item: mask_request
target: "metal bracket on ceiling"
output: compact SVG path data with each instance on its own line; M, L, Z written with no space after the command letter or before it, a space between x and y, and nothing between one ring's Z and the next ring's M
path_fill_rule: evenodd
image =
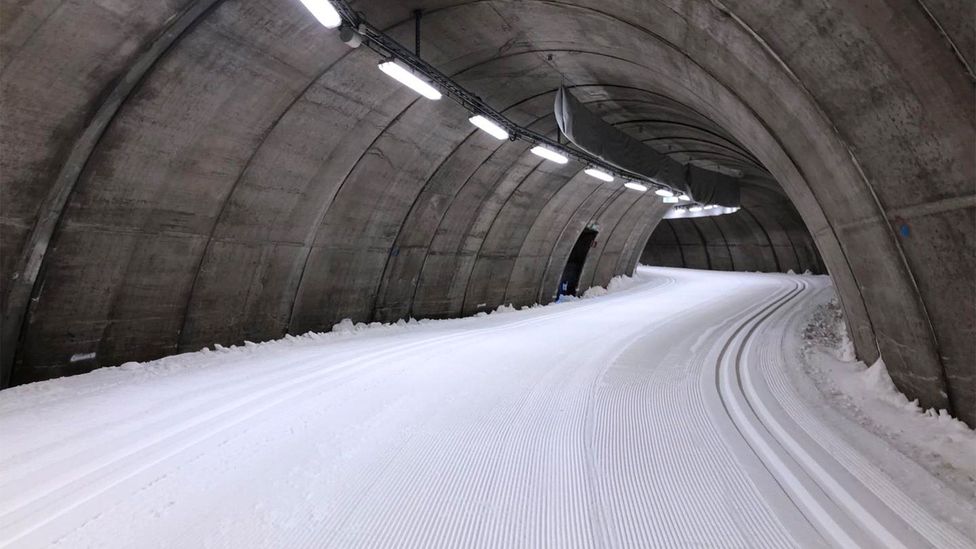
M454 101L471 113L482 115L508 131L511 140L521 140L534 145L553 149L579 162L599 169L627 181L642 181L656 188L667 188L668 186L645 176L622 169L578 148L563 144L561 135L554 139L513 122L478 96L472 93L420 57L420 28L421 10L413 10L415 25L415 47L414 52L402 45L366 20L363 15L352 10L346 0L330 0L345 24L356 29L361 36L362 43L385 59L398 61L406 68L424 77L448 98Z
M415 54L418 59L422 58L421 57L421 46L420 48L421 40L421 24L422 10L418 9L414 9L413 13L415 20Z

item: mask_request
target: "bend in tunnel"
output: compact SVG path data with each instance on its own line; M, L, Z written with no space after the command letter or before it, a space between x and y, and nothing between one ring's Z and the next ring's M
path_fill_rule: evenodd
M555 137L551 94L562 83L608 122L676 160L741 172L745 190L742 211L713 219L659 221L667 209L657 199L584 178L576 168L544 165L519 142L494 142L465 124L466 114L452 102L426 102L387 80L366 48L353 51L322 29L296 1L177 2L147 7L125 1L110 11L96 3L30 1L3 22L3 253L4 377L19 383L187 350L329 328L344 317L362 321L463 315L509 303L524 305L554 299L580 233L595 222L601 231L580 270L578 292L632 271L637 260L699 268L829 273L840 296L859 355L868 362L883 355L898 386L926 406L949 408L971 424L976 328L974 302L973 80L965 28L932 24L950 19L948 10L889 7L890 21L851 1L799 7L749 0L673 5L663 2L420 2L418 7L385 0L352 3L403 44L412 40L414 7L424 8L424 58L519 123Z

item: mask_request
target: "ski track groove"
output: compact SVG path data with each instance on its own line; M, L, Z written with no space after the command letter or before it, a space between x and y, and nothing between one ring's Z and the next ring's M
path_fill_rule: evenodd
M775 366L784 362L782 351L787 333L782 327L793 325L792 319L783 318L780 323L766 325L765 330L779 336L780 346L764 346L756 352L760 359L756 364L747 361L745 371L751 375L755 369L768 386L769 393L794 423L832 459L836 461L860 483L922 535L932 546L959 549L973 548L974 544L954 529L940 523L892 483L891 479L861 454L857 452L849 445L844 443L818 420L801 406L799 396L788 380L784 369ZM816 293L807 291L802 301L810 301ZM786 311L788 317L794 316L798 308ZM770 421L778 421L772 415Z
M747 275L724 295L706 296L664 317L644 319L639 309L668 299L670 286L700 283L701 273L679 281L675 269L649 283L593 300L510 318L489 317L487 326L455 325L441 332L420 328L390 335L358 355L352 337L336 347L303 344L271 369L234 368L218 355L202 369L201 382L175 399L139 408L140 416L84 425L58 441L46 441L0 459L6 470L0 489L20 493L19 499L0 499L0 546L24 545L48 534L67 544L74 533L91 529L132 495L147 492L168 475L190 474L209 449L233 443L277 414L338 395L344 387L402 377L404 394L363 422L382 421L397 413L413 413L386 444L384 452L352 467L347 480L330 489L329 511L315 528L284 525L277 539L262 531L252 544L300 547L767 547L808 546L798 535L808 526L838 545L932 546L962 549L976 546L918 505L870 460L837 436L805 406L784 371L787 328L819 288L804 278L773 275ZM492 337L501 344L515 333L534 330L543 336L589 311L623 315L606 321L607 334L588 332L545 356L488 374L509 376L508 386L489 383L468 388L470 402L455 403L451 388L481 374L448 371L464 365L437 361ZM171 539L178 546L236 546L225 540L197 541L189 531L177 531ZM437 383L433 393L445 403L414 398L408 390L425 381ZM315 509L312 488L296 511ZM406 371L397 364L419 357L431 357ZM661 346L658 332L675 330L669 346ZM81 398L97 398L97 387L82 386ZM71 403L56 394L43 397L58 407ZM786 500L797 508L773 508ZM272 359L258 354L257 365ZM609 333L612 345L599 343Z
M234 376L233 368L228 372L221 372L221 378L213 382L193 387L189 394L183 393L177 404L162 414L156 413L156 424L170 424L186 416L192 417L212 406L214 401L195 402L187 396L195 394L207 395L215 387L221 387L221 400L227 396L225 389L229 385L237 385L237 394L249 394L257 387L266 386L269 381L282 380L288 381L309 370L323 373L349 363L364 360L361 355L355 355L356 351L338 351L343 354L353 354L354 358L343 360L322 370L321 364L324 357L317 355L281 364L274 370L266 373L253 374L246 370L237 376L237 382L229 384L228 376ZM8 463L17 459L28 462L21 466L32 467L31 459L37 455L73 445L74 440L90 441L93 436L105 431L105 424L76 432L70 437L51 442L13 456L6 456L0 463L8 471L18 463ZM559 310L524 320L502 325L476 329L480 333L498 328L518 327L564 316L572 311ZM468 331L457 329L450 336L439 336L415 343L436 343L458 337L467 337ZM112 443L127 435L137 434L146 428L146 424L139 424L129 431L118 435L116 439L104 442ZM403 344L398 341L381 346L380 351L401 349ZM670 277L654 287L650 291L658 291L675 282ZM574 303L577 311L598 305L592 302ZM105 443L101 442L84 445L81 449L98 449ZM82 456L78 452L63 458L70 461L76 461ZM316 349L300 348L301 353L312 353ZM632 289L608 297L619 298ZM223 353L216 350L213 359L218 360ZM309 366L297 372L294 368L301 365ZM0 482L0 490L9 488ZM408 332L407 336L422 335ZM118 424L124 424L125 420L119 420Z
M840 545L859 546L855 539L873 538L881 547L920 547L926 543L915 537L917 531L928 532L929 539L938 547L972 547L956 531L939 523L915 504L882 473L853 451L851 447L838 444L838 452L833 454L823 441L837 441L810 414L799 411L798 397L785 378L782 353L783 344L772 346L766 340L758 352L759 362L744 360L753 351L758 334L783 324L769 321L783 315L784 307L792 301L805 301L811 293L807 281L793 282L794 288L770 301L741 325L722 353L722 357L735 356L730 366L720 359L718 364L720 393L727 402L739 399L739 413L730 413L756 454L776 469L779 476L794 477L798 474L806 474L827 496L827 500L820 499L800 482L786 480L786 484L811 512L810 506L839 505L838 510L823 510L818 521ZM807 423L797 422L826 453L819 462L810 456L811 447L804 448L768 407L769 402L785 402L784 408L792 419L800 418ZM838 456L849 458L840 474L862 472L855 486L846 487L825 469ZM848 513L860 530L849 534L851 526L844 522L837 523L824 516L833 513ZM888 506L876 512L891 512L896 518L882 523L864 505L872 504ZM765 395L757 388L753 371L757 367L767 379L776 380L767 386ZM865 503L865 491L879 495L878 501ZM778 444L778 451L774 451L766 437ZM750 425L749 413L753 414L756 425ZM784 458L781 453L793 460L784 466ZM904 543L905 538L913 538L913 542Z
M391 520L395 523L407 523L405 522L400 522L401 515L409 515L414 516L417 511L413 509L394 505L390 509L401 509L400 515L394 516L384 515L372 521L379 524L390 523ZM421 543L419 536L414 532L398 532L397 535L405 537L399 543L406 543L412 539L418 543ZM523 531L517 528L506 528L502 531L516 532L516 539L528 539L529 532ZM523 446L527 444L528 440L534 433L526 430L523 435L523 439L519 441L519 446ZM397 500L403 499L401 494L408 489L401 483L399 491L390 499ZM545 498L546 494L535 493L529 500L538 501ZM541 543L541 539L553 534L548 532L537 531L537 535L543 537L535 540ZM516 476L527 478L531 476L527 470L521 470ZM509 500L524 500L524 493L506 498ZM532 463L545 461L537 457L535 460L530 460L521 464L526 467ZM550 395L549 398L553 399L558 395L551 391L545 391L545 394ZM405 478L403 475L404 471L396 471L397 478ZM567 519L561 515L556 517L557 522L560 519L565 523ZM456 447L456 441L451 441L449 447ZM382 545L391 541L383 539L383 542L376 545ZM556 532L564 532L565 528L557 528ZM550 413L544 416L551 420L552 416ZM426 462L428 456L425 455L421 461ZM431 499L443 501L440 496ZM542 515L541 511L537 510L535 515ZM523 525L525 522L518 522L515 526ZM531 523L538 522L544 523L547 521L531 521ZM551 405L547 406L543 406L543 408L547 407L551 408ZM404 460L405 464L411 460ZM577 520L573 522L579 523L581 521ZM436 541L444 541L442 538ZM674 283L672 280L667 283ZM564 374L563 371L558 373ZM369 530L370 526L365 529ZM533 484L529 483L530 487ZM551 484L556 485L556 483Z
M856 547L862 544L851 537L851 527L849 518L841 515L826 496L820 492L820 487L813 484L798 464L788 460L783 449L777 446L777 441L767 431L767 426L753 409L741 386L738 368L744 348L758 326L767 319L774 311L792 298L799 291L795 284L793 288L783 290L757 308L738 327L723 348L717 363L717 375L720 397L724 401L727 412L737 427L740 434L782 489L804 515L817 525L825 537L833 538L836 544L845 547ZM863 532L856 531L854 536L864 541Z
M729 527L738 534L735 538L741 540L742 529L748 526L748 538L761 540L761 546L768 547L796 546L796 542L791 539L780 522L764 505L760 512L745 513L743 522L737 526L734 522ZM702 393L689 386L683 388L685 392L680 396L686 407L694 406L688 416L695 420L692 425L703 440L713 440L719 443L722 439L714 424L705 420L711 415L705 404ZM756 506L754 502L762 500L759 490L750 478L743 474L740 469L731 470L732 478L722 477L717 480L724 484L723 490L732 497L737 509L745 509ZM764 306L753 304L743 312L731 316L718 326L726 326L717 338L719 343L730 340L737 329L754 309ZM737 460L726 444L706 444L704 450L709 456L708 462L713 464ZM689 369L689 373L706 379L715 376L715 366L708 357L712 348L708 348L693 363L697 368ZM700 476L708 476L712 469L702 462L698 471ZM745 541L739 541L740 546L746 546Z
M64 468L73 473L68 479L57 479L59 486L49 487L51 483L28 477L19 479L21 485L48 487L44 492L29 498L17 508L11 509L4 508L0 518L0 529L8 536L17 523L25 520L24 515L46 513L47 521L36 522L29 528L15 533L13 538L1 542L4 546L15 541L60 515L73 509L129 477L144 471L148 466L129 465L137 469L125 477L116 478L106 487L92 489L88 495L81 494L58 512L45 511L56 502L63 503L69 496L63 492L76 485L98 480L122 465L135 461L157 463L191 446L193 441L200 442L249 419L296 395L312 391L327 382L335 382L333 378L323 378L323 374L345 372L347 379L353 373L379 361L447 342L470 339L487 333L518 328L551 320L574 312L570 310L555 312L520 321L510 322L495 326L437 336L397 347L395 352L389 352L390 346L338 364L323 371L314 364L297 374L289 369L278 372L278 377L284 381L263 390L254 390L254 382L247 384L237 392L248 395L230 404L223 404L202 410L203 404L193 409L199 414L182 413L191 419L162 430L168 434L161 436L157 433L148 440L144 439L123 451L117 450L113 453L116 457L81 470L76 467ZM204 427L222 417L230 416L251 404L275 397L277 392L277 398L272 405L260 405L217 429L193 437L189 444L179 442L188 431ZM179 450L161 449L162 457L142 456L138 455L169 442L177 445ZM592 307L598 303L580 303L574 310ZM23 487L5 485L0 488L19 492ZM166 418L171 421L157 420L152 426L172 423L173 418ZM296 364L316 363L314 357ZM76 461L80 456L75 455L70 461ZM654 289L664 288L669 282Z

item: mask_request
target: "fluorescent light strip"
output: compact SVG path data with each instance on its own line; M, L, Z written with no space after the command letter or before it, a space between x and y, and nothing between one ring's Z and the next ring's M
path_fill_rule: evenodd
M700 206L693 206L688 208L688 211L693 212L698 212L702 211L702 207Z
M677 198L681 201L689 201L691 200L689 196L687 194L681 193Z
M655 190L655 194L662 197L670 197L675 196L673 192L667 189L661 188Z
M636 182L629 181L624 184L626 188L642 192L648 191L646 186Z
M561 164L565 164L568 162L568 158L557 152L541 146L536 146L531 149L532 153L542 158Z
M588 168L584 170L585 175L586 174L597 179L607 182L611 182L614 180L613 176L601 170L594 168Z
M342 19L337 11L328 0L300 0L303 4L322 25L327 28L332 29L339 27L342 23Z
M469 118L469 122L487 133L498 140L504 140L509 138L509 132L494 122L481 115L475 115Z
M433 100L439 100L442 96L441 92L404 67L393 61L379 63L378 68L385 73L395 79L427 98Z
M676 197L671 196L673 197L663 197L662 200L665 203L678 203L680 200Z

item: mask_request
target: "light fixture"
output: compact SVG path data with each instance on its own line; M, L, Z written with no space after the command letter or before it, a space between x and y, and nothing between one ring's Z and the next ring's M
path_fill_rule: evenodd
M670 190L663 188L659 188L655 190L655 194L662 197L670 197L674 196L674 193Z
M473 125L479 128L498 140L504 140L509 138L509 132L491 120L481 115L474 115L468 119Z
M442 93L410 71L394 61L387 61L379 64L378 66L380 70L417 92L428 99L437 100L442 97Z
M330 29L339 27L342 23L341 17L337 11L328 0L301 0L302 3L323 26Z
M717 207L717 206L713 204L709 204L704 206L704 210L711 210Z
M588 168L584 170L584 173L590 176L601 180L607 182L612 182L614 179L612 175L596 168Z
M683 193L677 197L677 198L682 201L689 201L691 200L689 196L687 194Z
M678 203L679 201L678 197L672 197L663 197L662 200L665 203Z
M638 191L643 192L647 191L647 187L639 183L631 181L627 181L624 185L626 188Z
M697 206L692 206L688 208L688 211L693 212L698 212L702 211L703 208L700 206L695 205Z
M561 164L566 164L568 161L567 157L551 149L541 146L536 146L531 149L532 153L545 159Z

